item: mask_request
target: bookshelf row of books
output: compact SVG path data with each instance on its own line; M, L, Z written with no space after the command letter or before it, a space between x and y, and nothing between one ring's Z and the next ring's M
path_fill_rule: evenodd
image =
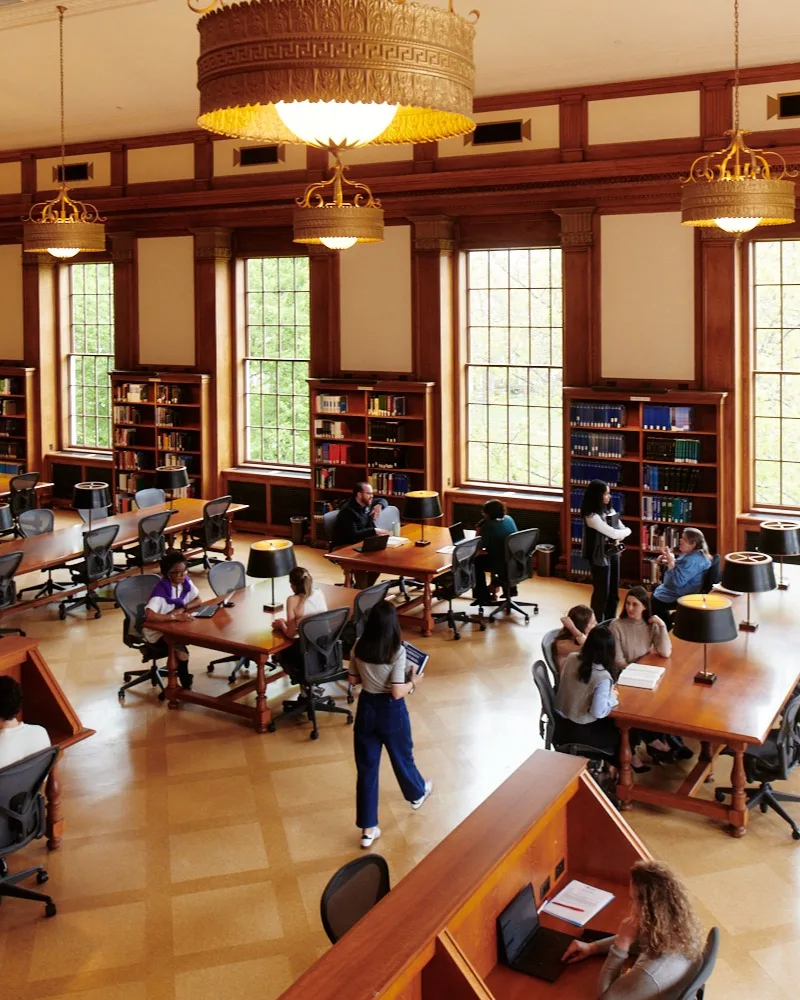
M648 437L645 441L645 458L653 460L671 462L682 464L696 464L700 461L701 451L701 442L697 439L690 439L652 438Z
M591 577L591 568L588 560L582 557L579 551L572 551L570 554L570 572L572 577L587 578Z
M25 470L24 464L15 462L8 462L2 461L0 464L0 474L15 476L23 473Z
M10 440L4 440L0 446L0 459L15 459L24 460L26 456L26 445L24 441Z
M624 404L574 402L570 404L570 423L577 426L586 425L611 428L622 427L626 426L626 408Z
M368 464L371 468L384 469L397 469L408 468L408 463L405 449L401 448L394 448L372 447L368 449Z
M197 450L197 438L195 432L189 431L173 431L171 432L156 434L156 443L158 448L164 450Z
M694 428L694 407L687 406L642 405L642 425L645 430L689 431Z
M611 487L620 485L622 477L622 466L618 463L587 461L580 460L572 462L572 482L578 484L587 484L596 479L601 480Z
M199 475L200 469L200 456L177 452L161 455L159 457L159 463L164 466L175 467L185 467L190 477Z
M21 416L25 413L24 406L24 401L15 399L0 399L0 416Z
M336 488L336 469L322 466L314 469L314 482L316 487L320 489L332 489Z
M124 403L169 404L173 405L191 403L190 390L187 386L162 382L156 384L136 382L121 382L114 385L114 402Z
M153 402L149 394L151 387L148 383L118 383L114 389L114 402L125 403L148 403Z
M12 377L0 377L0 396L11 395L22 395L23 390L20 379Z
M132 427L115 427L113 435L113 443L115 447L122 447L131 446L136 444L136 436L138 432L136 428Z
M642 495L642 516L644 520L663 521L683 524L691 522L693 514L693 501L683 497L667 497Z
M314 424L314 436L334 439L350 437L349 427L346 422L338 420L320 419L315 419Z
M585 524L582 518L571 518L571 540L574 545L581 545L584 535Z
M185 418L180 412L177 412L170 407L158 406L156 409L156 424L165 427L181 426Z
M113 405L113 421L116 423L136 424L149 422L150 413L146 415L146 419L143 419L142 413L136 406L128 405Z
M615 458L624 456L626 450L625 439L623 435L578 431L572 430L571 435L571 450L573 454L600 457L610 457Z
M570 508L571 512L576 513L580 512L582 502L584 495L584 489L579 487L573 487L570 491ZM624 494L610 490L611 501L611 505L618 514L622 515L625 510L625 499Z
M368 412L370 416L386 417L395 416L406 416L406 396L387 394L378 394L370 396L368 404Z
M644 490L667 491L672 491L684 493L695 493L699 491L700 472L699 468L675 467L663 465L645 465L643 467L643 486Z
M117 472L117 491L125 492L133 494L140 489L146 488L149 484L146 478L141 475L128 472Z
M397 421L383 420L373 420L370 426L370 436L372 440L388 443L393 443L405 441L405 425Z
M313 513L315 517L321 517L325 514L337 508L332 502L321 500L314 501Z
M386 473L381 472L368 475L368 481L376 493L390 495L403 495L407 493L411 490L410 479L408 475L401 473Z
M0 437L7 437L24 436L25 429L24 425L21 421L14 419L6 419L0 418Z
M675 549L679 544L683 529L679 527L674 527L667 525L643 525L641 531L641 545L644 550L657 550L664 546L670 549Z
M129 450L121 450L117 452L117 468L128 471L137 471L148 468L148 453Z
M646 585L656 585L660 583L662 578L662 566L658 561L658 556L654 555L644 555L642 563L643 570L642 575L642 582Z
M316 445L315 450L315 454L317 462L324 462L332 464L349 464L350 460L351 450L350 445L346 444L323 442Z
M336 395L319 393L316 397L316 411L326 413L348 413L348 397L344 395Z

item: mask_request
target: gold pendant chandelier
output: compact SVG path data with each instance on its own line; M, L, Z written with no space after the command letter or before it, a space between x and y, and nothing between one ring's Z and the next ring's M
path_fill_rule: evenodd
M797 171L788 170L784 158L776 152L750 149L743 138L748 133L740 128L739 99L739 0L734 0L734 47L735 65L734 88L734 129L724 134L731 136L730 144L722 151L698 157L692 165L688 178L683 181L681 204L682 224L697 227L717 227L738 236L760 225L781 225L793 222L795 217L795 183L787 178L797 176Z
M453 0L444 9L405 0L251 0L226 6L219 0L199 9L187 0L190 9L199 14L200 54L198 61L199 126L216 134L274 144L289 142L344 149L372 143L419 143L459 136L473 131L472 106L474 83L473 45L475 25L453 12Z
M104 221L95 206L69 198L65 175L64 71L63 34L63 21L66 8L60 4L57 8L59 19L60 103L61 145L60 177L57 196L50 201L38 203L31 208L28 216L23 218L23 251L33 253L49 253L58 259L68 259L82 252L102 252L105 248L105 234Z
M383 212L379 200L375 199L367 185L347 179L337 151L334 151L335 160L332 176L329 180L311 184L306 190L303 197L297 199L298 208L294 214L294 242L308 244L321 244L335 250L344 250L358 243L374 243L383 241ZM352 201L345 200L345 188L352 190Z

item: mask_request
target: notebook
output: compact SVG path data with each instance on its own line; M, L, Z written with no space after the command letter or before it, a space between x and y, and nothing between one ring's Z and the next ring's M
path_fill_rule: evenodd
M654 690L665 673L665 668L653 665L634 663L625 668L616 680L619 685Z
M407 683L410 678L410 668L416 665L417 675L421 676L423 674L429 658L428 654L406 641L402 641L406 651L406 660L408 668L407 675Z
M540 926L531 883L528 883L514 898L497 918L497 929L499 961L518 972L551 982L557 979L565 967L562 958L572 939L568 934Z
M559 918L578 927L583 927L614 898L614 894L573 879L568 885L542 907L542 911Z

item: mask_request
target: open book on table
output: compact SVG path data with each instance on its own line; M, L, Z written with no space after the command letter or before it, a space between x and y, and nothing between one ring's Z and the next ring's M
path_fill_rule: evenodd
M617 679L618 685L642 688L652 690L656 687L664 674L666 668L654 665L634 663L624 669Z

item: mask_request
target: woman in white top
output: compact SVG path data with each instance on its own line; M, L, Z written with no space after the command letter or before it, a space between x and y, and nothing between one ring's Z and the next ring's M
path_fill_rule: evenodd
M23 694L20 684L9 675L2 675L0 679L0 769L51 746L51 742L47 731L44 727L23 722L18 719L22 704Z
M590 564L593 588L590 604L599 622L616 617L619 600L619 572L622 541L631 534L631 529L623 525L611 504L611 495L608 485L600 480L593 480L586 488L581 506L584 528L582 547L582 555Z
M162 577L155 586L146 607L142 635L156 657L168 657L169 649L162 633L148 625L156 624L160 621L185 620L189 617L189 611L200 603L200 593L188 576L185 558L178 550L166 554L160 564ZM175 644L178 678L182 688L191 689L193 676L188 671L189 656L187 647L182 644Z
M378 797L381 754L385 745L401 791L413 810L420 808L432 791L432 782L424 780L414 761L410 721L405 701L406 695L412 694L422 678L413 666L408 681L406 675L406 655L394 606L384 600L375 605L368 614L362 635L355 645L350 662L349 677L351 684L362 684L354 727L354 747L357 770L357 808L356 823L361 829L361 848L368 848L382 834L378 824Z
M278 618L273 621L273 629L282 632L287 638L297 639L300 621L305 617L324 612L328 610L324 594L318 589L314 589L313 579L308 570L302 567L295 567L288 576L292 593L286 600L286 619ZM301 667L300 642L295 642L279 654L278 659L282 667L294 682L298 682Z

